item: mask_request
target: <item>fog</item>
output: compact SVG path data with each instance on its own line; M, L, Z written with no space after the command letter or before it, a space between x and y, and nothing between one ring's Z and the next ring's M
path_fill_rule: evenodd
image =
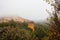
M49 16L47 12L46 13L46 9L50 9L49 10L51 9L49 5L48 7L48 4L42 0L0 0L0 17L9 16L17 16L28 19L35 21L36 20L44 20Z

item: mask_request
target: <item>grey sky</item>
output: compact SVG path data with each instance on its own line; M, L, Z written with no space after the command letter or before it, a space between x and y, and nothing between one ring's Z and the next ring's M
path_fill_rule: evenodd
M44 0L0 0L0 17L5 16L19 16L27 19L34 20L43 20L47 18L48 16L47 12L45 10L46 8L49 9L51 8L44 2L42 1Z

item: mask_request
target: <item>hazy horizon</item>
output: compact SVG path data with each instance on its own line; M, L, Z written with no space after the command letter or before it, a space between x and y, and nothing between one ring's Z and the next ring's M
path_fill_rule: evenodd
M51 9L50 5L49 7L47 3L42 0L0 0L0 17L7 16L17 16L28 19L35 21L33 20L44 20L48 17L48 13L44 10L48 9Z

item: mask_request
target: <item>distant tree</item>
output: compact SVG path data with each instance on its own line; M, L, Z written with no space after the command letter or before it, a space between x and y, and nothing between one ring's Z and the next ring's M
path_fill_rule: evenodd
M21 29L18 27L17 26L15 27L11 26L13 27L9 26L7 27L3 27L5 28L0 29L0 40L30 40L31 38L31 32L25 29Z
M35 34L30 30L29 31L27 23L22 23L16 22L12 20L8 22L4 22L0 23L0 40L33 40L35 38Z
M45 37L48 37L47 30L49 29L45 28L48 26L42 26L45 24L42 25L38 23L36 24L35 25L35 32L36 38L40 40Z

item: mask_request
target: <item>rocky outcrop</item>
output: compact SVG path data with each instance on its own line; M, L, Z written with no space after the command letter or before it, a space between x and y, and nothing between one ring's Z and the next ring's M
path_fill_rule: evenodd
M8 22L12 20L16 22L24 23L25 22L30 22L30 20L19 17L2 17L4 18L0 18L0 23L3 22Z

